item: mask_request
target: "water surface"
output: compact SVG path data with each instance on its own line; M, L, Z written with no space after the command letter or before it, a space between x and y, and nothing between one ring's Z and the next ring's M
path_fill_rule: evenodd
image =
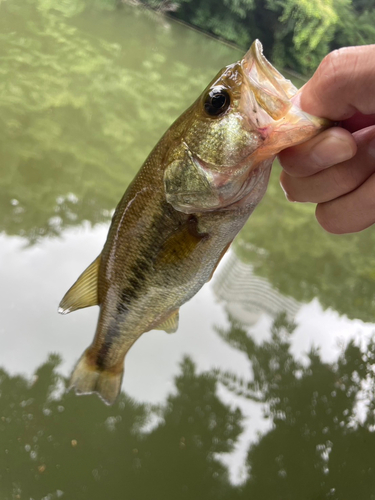
M64 392L66 380L78 357L92 340L97 318L97 307L62 317L57 314L57 305L68 287L102 249L113 209L140 165L167 127L191 103L222 66L240 58L241 52L162 16L133 6L113 9L77 0L61 2L11 0L0 3L0 346L0 499L108 498L151 499L278 499L375 499L374 428L374 347L375 234L372 228L358 235L336 237L325 233L314 220L312 206L287 203L279 187L277 165L266 196L219 267L213 280L181 309L180 328L173 336L156 330L143 335L127 355L122 395L116 406L108 408L94 396L79 398Z

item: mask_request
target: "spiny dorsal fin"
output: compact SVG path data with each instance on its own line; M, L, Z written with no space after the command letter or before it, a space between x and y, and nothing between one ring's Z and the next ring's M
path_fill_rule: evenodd
M167 319L155 327L154 329L159 330L163 330L167 333L174 333L176 332L178 328L179 318L179 311L178 309L172 313Z
M58 312L61 314L67 314L78 309L98 305L98 275L101 255L99 255L79 277L60 302Z

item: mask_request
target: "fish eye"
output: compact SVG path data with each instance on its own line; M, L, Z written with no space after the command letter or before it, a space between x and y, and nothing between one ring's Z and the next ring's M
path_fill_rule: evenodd
M210 90L206 97L205 101L204 106L206 113L210 116L219 116L225 113L230 105L230 98L229 94L225 89L221 88L214 89Z

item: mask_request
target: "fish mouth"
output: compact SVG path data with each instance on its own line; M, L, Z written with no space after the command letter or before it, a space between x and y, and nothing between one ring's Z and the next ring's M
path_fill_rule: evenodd
M264 139L269 139L264 142L268 154L276 154L284 148L298 144L312 137L325 128L331 125L331 121L310 115L301 110L298 106L298 90L293 83L276 70L263 54L263 48L260 40L255 40L241 61L241 67L244 77L243 81L245 88L241 98L241 106L244 113L258 130Z
M276 70L263 54L263 48L260 40L255 40L241 62L241 66L247 82L255 101L254 103L261 107L274 120L279 120L287 114L292 105L291 99L298 91L296 87L280 73Z

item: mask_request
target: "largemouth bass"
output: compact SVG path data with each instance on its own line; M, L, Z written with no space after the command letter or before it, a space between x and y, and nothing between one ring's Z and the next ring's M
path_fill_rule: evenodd
M70 380L77 393L97 393L108 404L114 403L121 389L125 355L133 344L143 333L153 329L162 329L169 333L177 330L180 306L193 297L212 276L218 263L265 193L273 160L280 150L311 138L328 125L326 121L306 114L292 103L298 90L263 57L261 42L255 41L243 59L222 69L195 102L173 124L155 147L126 191L115 211L104 248L99 256L82 274L61 301L59 311L63 314L89 306L100 305L100 313L94 340L79 360Z

